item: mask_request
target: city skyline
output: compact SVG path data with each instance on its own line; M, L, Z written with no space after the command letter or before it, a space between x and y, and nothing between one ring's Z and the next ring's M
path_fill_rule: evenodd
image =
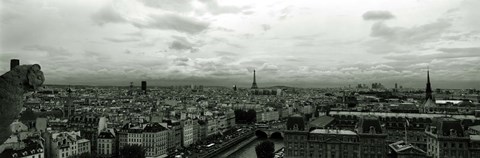
M266 1L166 1L141 0L137 1L2 1L1 10L0 73L9 71L9 59L20 59L21 64L41 64L47 84L80 85L105 85L128 86L131 81L139 87L140 81L147 80L149 86L162 86L200 84L210 86L230 86L251 87L253 72L256 68L258 87L279 86L308 87L342 87L359 84L381 83L387 87L394 87L395 82L404 87L425 88L427 67L430 67L431 88L480 88L480 44L480 24L476 19L479 15L475 11L480 2L472 0L456 1L421 1L413 0L391 3L386 0L365 1L359 2L345 1L312 2Z

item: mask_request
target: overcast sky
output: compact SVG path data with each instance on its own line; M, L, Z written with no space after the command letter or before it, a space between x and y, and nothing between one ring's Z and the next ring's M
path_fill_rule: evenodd
M22 64L40 63L48 84L128 85L132 80L138 86L141 80L146 80L151 85L195 84L229 86L235 84L246 87L251 85L253 68L257 70L257 82L259 87L277 85L309 87L329 87L379 82L391 88L395 82L406 87L424 87L427 67L430 67L433 88L480 88L480 1L476 0L310 0L218 0L30 0L2 0L0 5L1 23L0 72L5 73L9 68L9 58L19 58Z

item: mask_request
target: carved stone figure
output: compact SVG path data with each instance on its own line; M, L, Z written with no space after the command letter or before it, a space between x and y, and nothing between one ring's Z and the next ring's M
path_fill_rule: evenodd
M40 66L41 65L36 64L32 65L21 65L17 66L10 71L0 76L0 145L13 133L10 129L10 125L14 120L18 118L22 108L24 104L23 102L26 95L30 94L43 84L44 80L44 76Z

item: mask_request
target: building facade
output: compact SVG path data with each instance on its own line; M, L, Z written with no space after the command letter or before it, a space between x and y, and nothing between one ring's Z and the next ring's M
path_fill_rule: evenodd
M466 134L461 124L460 120L452 118L442 117L435 119L433 124L431 126L427 127L425 132L427 136L427 155L433 158L448 158L452 157L459 158L470 158L471 156L469 152L469 144L470 138Z
M104 130L99 133L97 140L97 156L101 158L109 158L117 156L118 150L118 145L116 140L116 134L113 129L108 129L110 130Z

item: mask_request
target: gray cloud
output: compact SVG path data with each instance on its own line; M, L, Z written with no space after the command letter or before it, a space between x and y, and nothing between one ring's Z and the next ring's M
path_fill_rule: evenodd
M111 42L118 43L132 42L136 42L141 40L140 39L134 38L115 38L105 37L104 39Z
M146 6L160 9L165 10L179 12L187 12L192 10L193 8L191 4L192 1L190 0L138 0L141 2Z
M414 43L419 42L436 37L438 37L452 24L447 21L442 20L438 20L438 21L431 23L410 28L398 27L390 27L386 25L386 24L382 22L378 22L373 25L371 29L371 37L379 37L389 41L404 43Z
M198 47L196 47L196 44L189 42L186 38L177 36L173 36L174 40L175 39L169 46L170 49L178 50L183 51L187 50L188 51L191 53L194 53L199 51Z
M202 2L206 5L209 12L216 15L221 14L238 13L245 9L247 9L250 7L241 7L243 8L232 6L220 6L217 1L218 0L200 0L200 2Z
M218 56L230 56L228 57L238 56L238 54L236 53L225 51L215 51L215 54Z
M161 15L150 15L150 17L151 21L150 21L145 24L139 23L134 23L133 25L140 28L148 28L152 29L169 30L174 30L180 32L192 34L196 34L201 32L205 30L209 27L209 23L207 22L200 21L194 18L179 15L175 14L165 14Z
M391 12L387 11L383 11L379 10L381 11L369 11L365 12L362 16L364 20L387 20L395 18L395 17Z
M138 0L141 2L146 6L159 9L171 11L176 12L187 12L195 10L193 6L192 5L192 1L190 0ZM238 13L242 12L242 10L250 8L248 7L224 6L219 5L217 1L218 0L200 0L198 1L204 4L205 4L207 11L208 12L214 15L223 14L227 14Z
M112 58L104 53L102 53L94 51L87 50L84 52L84 56L86 57L93 58L99 61L106 61L111 59Z
M440 52L425 54L412 54L392 55L384 57L387 59L390 59L398 61L409 61L413 63L419 63L423 62L427 63L432 61L433 60L439 60L446 59L450 60L460 58L471 58L480 57L480 47L469 47L465 48L440 48L436 50Z
M68 50L67 50L62 47L56 47L40 45L28 45L30 46L26 46L23 48L24 50L35 51L45 52L49 55L47 56L66 56L71 55Z
M283 20L287 18L290 14L292 11L292 6L288 6L280 10L280 14L278 18L279 20Z
M188 63L186 63L190 61L190 59L186 57L185 57L178 57L173 60L176 66L188 66Z
M440 51L448 53L466 53L474 55L472 54L474 54L478 56L480 56L480 47L469 47L465 48L439 48L438 51Z
M266 24L262 24L264 25L261 25L263 30L266 31L270 30L271 28L271 26Z
M106 5L97 12L92 15L92 17L91 17L94 22L99 25L103 25L107 23L121 23L126 22L125 18L120 15L113 7L112 5Z

